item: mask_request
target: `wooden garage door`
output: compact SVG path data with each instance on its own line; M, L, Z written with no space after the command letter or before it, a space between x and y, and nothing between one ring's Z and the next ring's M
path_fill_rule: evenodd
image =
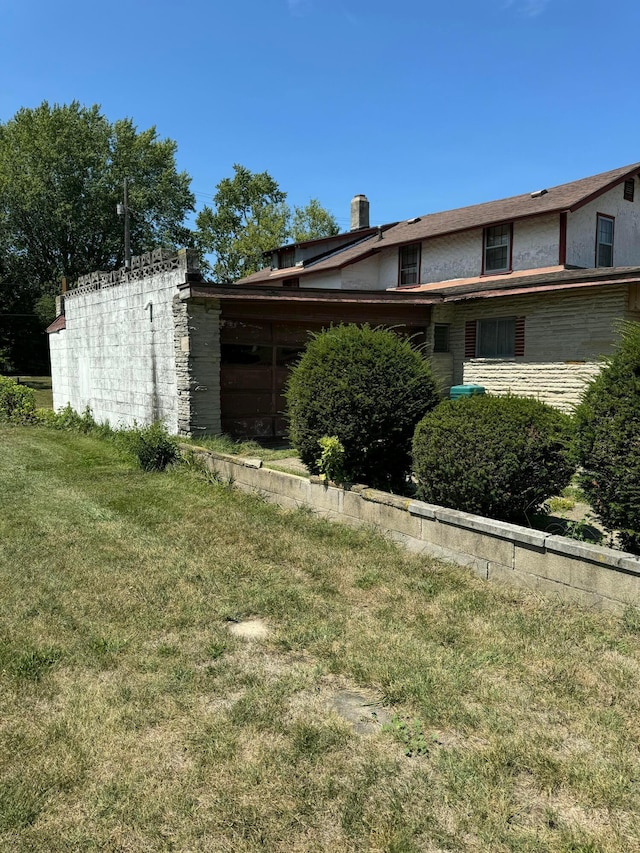
M310 329L320 330L321 324L267 321L225 317L221 331L221 400L222 428L225 433L239 437L276 437L286 435L286 427L284 390L291 366L296 362L308 339Z

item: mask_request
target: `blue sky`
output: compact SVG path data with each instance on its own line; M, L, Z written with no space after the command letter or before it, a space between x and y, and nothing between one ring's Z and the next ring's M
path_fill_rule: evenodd
M295 205L317 197L347 230L350 198L360 192L370 199L372 225L543 188L640 160L637 58L635 44L640 22L640 4L626 0L605 4L598 0L452 0L442 3L414 0L237 0L223 3L216 0L112 0L107 5L75 0L0 0L0 122L10 119L20 107L36 107L40 102L99 104L110 121L129 115L141 130L155 124L160 135L177 141L179 167L189 172L199 207L210 201L217 183L239 162L254 171L268 170Z

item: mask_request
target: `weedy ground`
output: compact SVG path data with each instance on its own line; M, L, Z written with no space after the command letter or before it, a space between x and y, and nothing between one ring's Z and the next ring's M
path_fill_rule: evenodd
M463 570L407 554L368 530L354 530L318 520L305 511L287 513L183 466L159 475L138 471L111 442L36 428L0 429L0 850L15 853L63 851L326 851L576 853L640 852L640 614L630 607L623 619L484 583ZM362 696L362 725L343 712L344 697ZM249 621L268 630L246 635L229 629Z

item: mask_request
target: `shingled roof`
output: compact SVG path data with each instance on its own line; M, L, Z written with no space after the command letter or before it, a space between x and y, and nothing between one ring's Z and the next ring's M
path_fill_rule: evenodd
M264 282L275 278L290 277L338 269L361 260L381 250L392 246L415 242L467 230L548 214L575 211L623 181L640 174L640 162L554 187L535 190L524 194L456 209L423 215L391 226L384 226L382 236L376 233L356 244L315 261L307 261L304 266L277 271L263 270L240 281L241 284Z
M385 244L401 244L479 227L562 211L574 211L626 179L636 175L640 172L640 162L596 175L550 188L542 193L532 188L532 192L498 200L442 212L429 214L412 220L401 222L385 234Z

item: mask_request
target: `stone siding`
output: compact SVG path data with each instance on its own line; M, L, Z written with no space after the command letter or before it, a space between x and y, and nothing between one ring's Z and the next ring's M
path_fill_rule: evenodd
M585 382L594 376L599 368L600 358L611 353L617 338L616 324L635 315L629 310L629 290L623 285L613 285L607 288L587 288L580 290L474 300L456 305L453 314L450 306L434 306L433 323L450 322L450 346L453 359L453 384L474 382L485 386L490 393L526 393L568 410L578 401ZM480 319L511 316L525 318L525 344L524 357L499 359L464 359L465 322Z
M189 436L221 433L220 382L220 306L217 300L204 303L182 300L177 293L173 301L175 325L174 332L175 356L178 404L178 433Z

